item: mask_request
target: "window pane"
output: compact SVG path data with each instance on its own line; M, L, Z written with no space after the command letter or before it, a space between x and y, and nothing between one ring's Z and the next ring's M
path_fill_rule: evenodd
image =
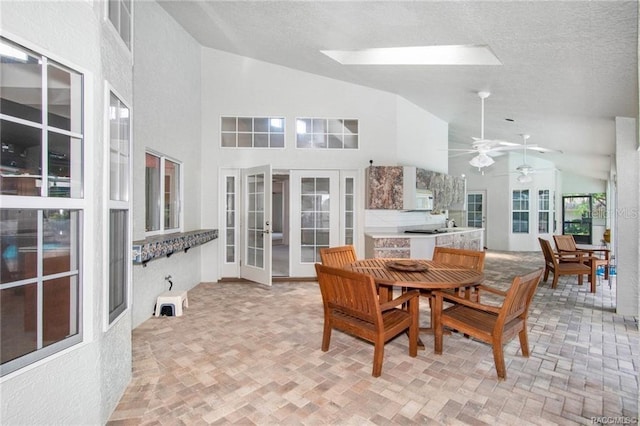
M78 268L79 224L78 212L66 210L45 210L43 213L43 271L44 275L49 275L74 270Z
M77 73L69 71L57 65L50 64L47 69L47 74L48 126L71 131L77 133L82 133L82 76Z
M128 201L129 166L130 164L130 116L129 109L111 92L110 97L109 117L110 123L109 127L110 149L110 199L118 201Z
M2 144L0 161L2 169L2 175L0 182L2 194L30 196L40 196L42 169L41 165L42 149L42 130L5 120L0 120L0 133L2 137Z
M145 186L146 210L146 231L155 231L160 229L160 158L154 155L147 153L146 158Z
M0 239L2 254L1 283L7 283L36 277L37 271L37 244L38 222L37 210L21 209L2 209L0 212L1 224L0 233Z
M0 112L4 114L42 124L42 67L40 59L21 47L0 37Z
M48 195L51 197L63 197L82 198L82 140L57 133L49 132L48 135L49 142L48 163L49 172L48 185Z
M22 286L4 289L0 291L0 299L2 302L2 308L0 311L0 359L3 364L24 355L37 350L37 319L36 315L37 303L37 289L36 284L30 284Z
M43 281L43 346L47 346L62 340L78 332L78 319L77 315L78 309L78 283L77 276L70 276L49 280Z
M179 191L180 185L180 167L178 164L168 160L165 160L164 182L165 186L164 202L165 224L165 229L174 229L179 227L179 209L180 195Z
M110 210L109 237L109 322L114 321L120 313L126 309L127 301L127 283L128 263L127 255L129 251L127 247L128 223L128 211L124 210Z

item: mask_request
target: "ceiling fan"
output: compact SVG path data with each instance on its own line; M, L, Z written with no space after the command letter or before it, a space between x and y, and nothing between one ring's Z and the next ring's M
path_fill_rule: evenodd
M561 152L555 150L529 145L527 145L527 141L531 136L527 134L522 134L523 142L522 146L523 148L523 163L516 168L514 173L518 174L517 178L516 178L519 183L529 183L533 180L531 175L541 171L550 170L552 169L536 169L527 163L527 149L534 149L540 152Z
M477 154L469 162L469 164L480 169L491 165L495 162L488 154L501 151L516 149L520 147L520 144L513 143L500 140L486 139L484 135L484 102L486 98L490 96L489 92L482 91L477 93L481 100L481 132L479 138L474 137L472 147L467 149L449 149L449 151L456 151L463 155L469 153Z

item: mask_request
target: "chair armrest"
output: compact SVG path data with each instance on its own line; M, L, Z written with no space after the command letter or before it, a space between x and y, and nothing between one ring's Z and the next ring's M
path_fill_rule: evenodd
M480 284L475 287L479 290L486 291L494 294L502 296L506 296L507 292L490 287L486 286L487 285Z
M420 294L419 290L412 290L402 294L402 295L390 301L380 304L381 311L383 312L387 310L391 309L397 306L408 302L414 298L419 298Z
M479 303L460 297L454 294L441 291L434 291L432 295L436 296L436 301L439 297L449 302L453 302L458 304L467 306L475 309L494 313L498 315L500 311L500 307L492 306Z

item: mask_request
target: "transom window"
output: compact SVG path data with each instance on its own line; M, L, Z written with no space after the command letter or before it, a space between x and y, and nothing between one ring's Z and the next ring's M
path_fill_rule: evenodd
M221 118L221 147L234 148L284 148L285 144L285 119L281 117L237 117L225 116Z
M512 233L529 233L529 190L513 190L512 195Z
M132 35L131 37L132 17L132 0L108 0L108 15L109 19L129 50L131 50L131 43Z
M181 194L182 176L182 168L180 163L161 154L147 152L145 158L146 163L145 182L146 214L146 233L178 232L181 227L182 198Z
M4 375L65 349L82 341L81 319L82 283L82 241L85 204L83 198L83 91L84 79L82 74L0 37L0 110L2 146L0 165L0 233L1 250L0 297L3 306L0 312L0 372Z
M358 149L359 144L358 137L358 120L353 119L302 118L296 118L296 148L319 149Z

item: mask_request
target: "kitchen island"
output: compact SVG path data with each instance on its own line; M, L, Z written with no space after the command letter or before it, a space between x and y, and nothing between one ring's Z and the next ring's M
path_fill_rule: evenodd
M442 246L475 250L483 250L483 228L471 228L455 227L453 228L439 228L434 230L424 229L423 232L436 231L432 233L405 233L406 229L371 229L365 232L365 258L413 258L432 259L434 246Z

